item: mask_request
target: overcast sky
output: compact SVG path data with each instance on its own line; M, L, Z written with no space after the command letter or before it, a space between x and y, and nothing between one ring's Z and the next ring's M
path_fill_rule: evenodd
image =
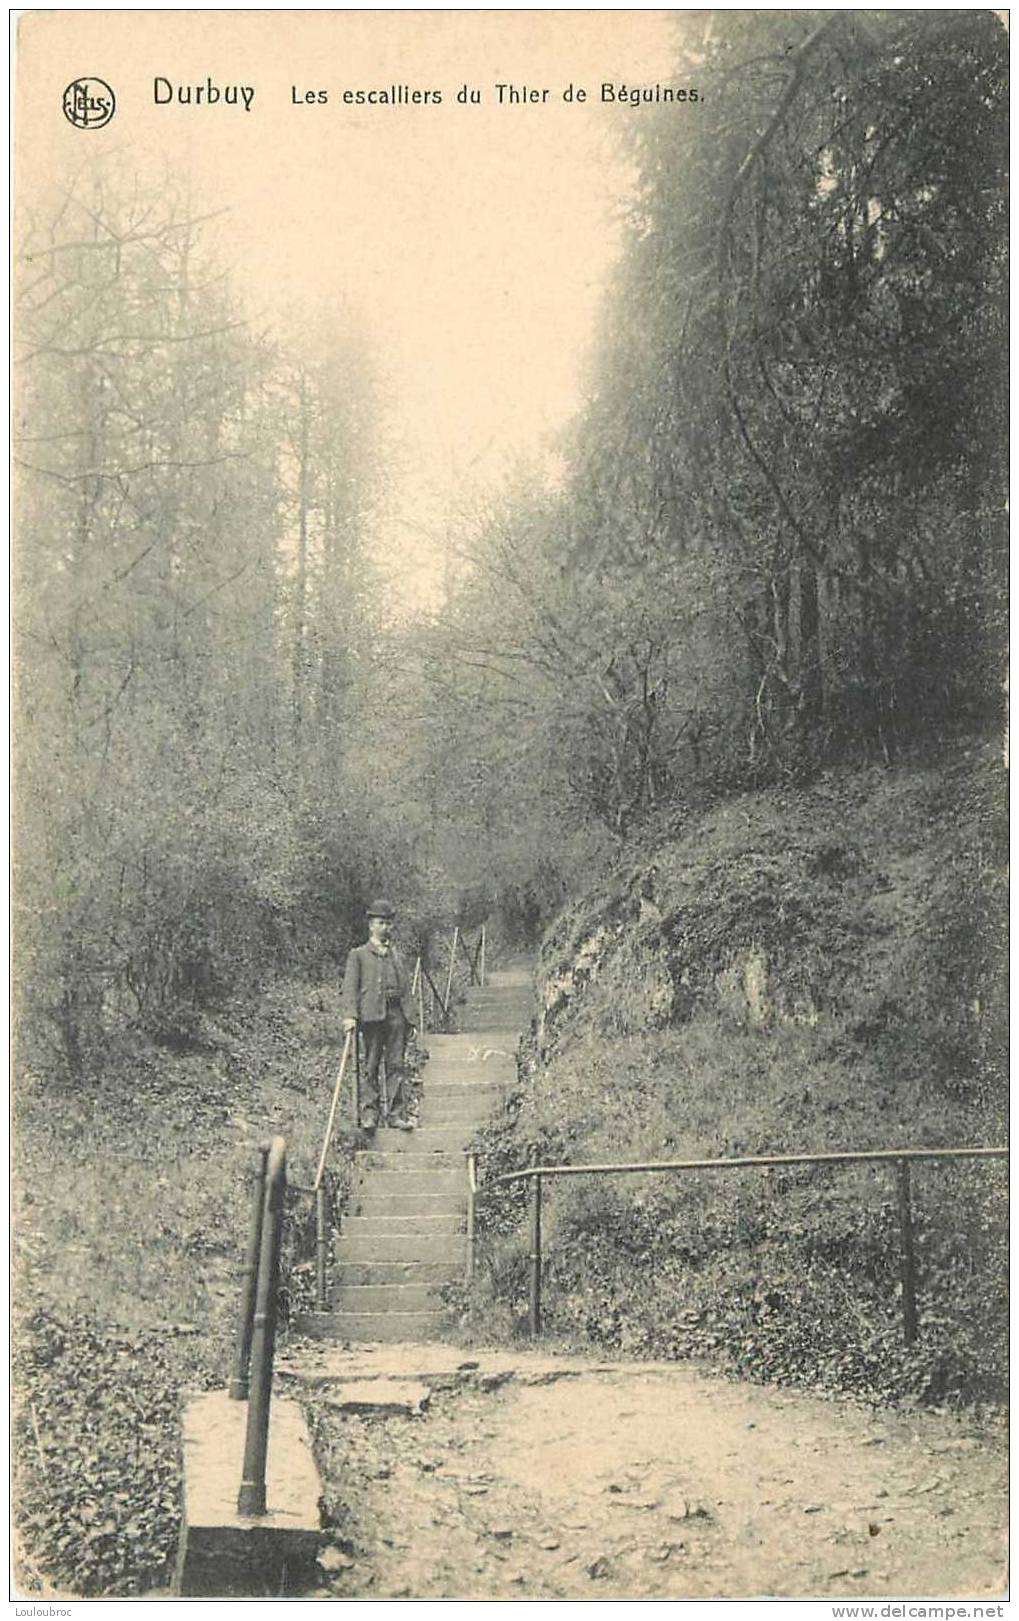
M105 143L136 152L141 167L165 161L173 174L192 174L201 198L230 209L216 224L222 256L254 317L276 326L306 311L313 325L348 307L363 323L383 371L396 450L391 519L379 541L403 577L430 595L442 571L441 534L467 499L494 486L515 456L539 453L576 408L600 295L619 244L618 219L630 179L615 138L618 120L640 118L641 109L610 110L598 100L602 81L651 84L671 77L676 25L668 13L35 13L25 30L19 104L23 185L29 187L61 161ZM118 112L104 131L75 131L59 112L64 85L84 72L102 76L117 90ZM253 108L154 106L155 75L177 85L253 85ZM442 91L442 106L344 106L344 89L380 89L393 84ZM497 82L551 91L546 104L497 105ZM292 88L328 92L329 103L294 106ZM455 93L465 81L483 92L482 106L459 106ZM588 89L588 104L564 103L560 92L570 83Z

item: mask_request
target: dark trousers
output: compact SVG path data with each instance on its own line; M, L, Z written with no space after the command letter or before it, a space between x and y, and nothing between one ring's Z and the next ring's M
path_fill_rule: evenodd
M385 1020L361 1022L361 1029L364 1039L365 1063L361 1083L361 1106L363 1110L379 1111L379 1068L381 1061L385 1059L389 1113L394 1114L405 1112L410 1102L404 1067L404 1054L408 1027L400 1006L388 1008Z

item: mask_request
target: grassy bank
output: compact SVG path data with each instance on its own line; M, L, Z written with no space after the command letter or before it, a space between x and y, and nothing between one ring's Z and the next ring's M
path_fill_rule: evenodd
M1003 774L993 751L972 746L935 761L862 772L833 772L812 787L741 796L680 827L661 826L633 856L560 915L543 946L533 1057L509 1122L490 1129L484 1144L490 1174L541 1158L583 1162L1003 1141L1006 1122L1004 812ZM911 1350L902 1345L896 1197L889 1170L865 1167L563 1181L551 1186L546 1214L548 1332L638 1356L703 1356L747 1377L937 1403L998 1398L1005 1390L1005 1168L1001 1165L924 1166L914 1173L921 1336ZM517 1331L527 1290L522 1195L508 1191L482 1203L485 1260L468 1307L479 1336Z

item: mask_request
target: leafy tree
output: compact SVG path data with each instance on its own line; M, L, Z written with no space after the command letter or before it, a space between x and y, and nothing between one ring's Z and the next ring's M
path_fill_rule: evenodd
M306 722L300 763L334 754L344 690L335 675L364 604L356 579L371 428L364 360L348 374L343 399L308 390L310 425L296 526L306 545L303 597L295 605L289 557L295 525L287 441L289 370L269 343L252 335L201 242L201 222L174 194L150 194L115 167L86 171L24 227L19 295L16 451L20 534L15 587L18 715L18 947L26 1031L44 1063L52 1041L70 1072L79 1076L111 1030L134 1021L178 1041L188 1035L209 998L295 959L304 949L309 829L293 766L295 712ZM338 766L320 783L319 829L342 813L344 781Z

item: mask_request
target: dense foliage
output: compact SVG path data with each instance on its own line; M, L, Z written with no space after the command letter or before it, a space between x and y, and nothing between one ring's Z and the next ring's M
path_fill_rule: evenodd
M555 492L522 475L472 538L470 570L436 635L432 674L463 717L481 708L502 722L470 733L474 771L499 785L507 829L527 824L566 870L576 870L575 825L625 839L654 811L805 773L846 756L891 761L908 742L1001 723L1004 656L1005 34L991 13L707 13L680 25L679 74L703 87L698 110L646 106L627 118L636 182L622 259L608 301L587 401L564 448L565 476ZM491 816L491 795L480 791L474 817ZM534 805L533 782L546 784L546 804Z
M379 399L364 346L347 326L269 341L247 327L181 199L149 196L117 169L86 173L24 226L19 305L18 467L21 532L16 624L23 751L19 771L19 933L28 1035L78 1074L108 1027L128 1019L185 1039L203 1001L296 960L319 961L348 936L365 893L383 875L418 921L502 905L512 927L531 936L593 859L664 808L689 808L756 783L801 777L847 755L889 761L911 742L1000 724L1004 634L1005 34L992 13L770 13L688 16L677 23L677 76L702 88L698 103L630 108L622 131L634 168L624 240L581 410L562 444L558 484L521 467L497 501L450 524L447 602L430 618L387 623L368 545L385 476Z
M833 772L808 789L771 788L728 801L670 836L661 830L563 911L543 946L533 1059L508 1119L489 1128L482 1143L488 1178L529 1163L597 1163L1007 1142L1004 825L999 760L970 750L929 763ZM545 1217L547 1332L630 1354L708 1358L746 1376L886 1399L947 1403L1004 1398L1007 1382L1007 1165L962 1161L913 1168L920 1334L912 1348L902 1344L899 1202L888 1165L550 1180ZM481 1206L486 1256L470 1306L479 1334L517 1333L526 1316L528 1232L523 1189L492 1187Z
M364 346L342 329L316 345L298 335L276 344L250 330L202 241L202 225L173 194L147 194L113 163L79 174L68 190L23 222L18 313L16 460L20 535L15 586L18 748L16 913L23 1049L34 1065L82 1077L110 1036L129 1024L178 1042L200 1037L203 1007L295 964L335 959L360 923L359 904L406 841L381 815L366 836L368 762L354 757L349 734L369 729L382 652L363 540L379 482L378 407Z

